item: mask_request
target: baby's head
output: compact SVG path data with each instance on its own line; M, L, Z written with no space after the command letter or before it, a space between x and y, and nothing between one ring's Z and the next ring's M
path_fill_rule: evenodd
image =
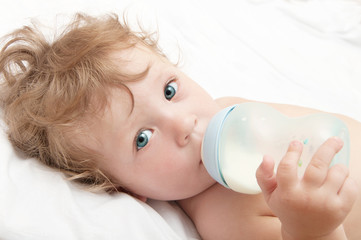
M202 137L209 119L218 109L208 94L167 60L159 50L156 42L146 33L134 33L114 15L100 18L78 15L60 37L49 44L37 29L26 27L11 34L2 50L0 60L0 71L3 83L1 101L10 141L28 156L36 158L47 165L62 171L72 180L86 184L91 188L109 191L124 189L138 195L162 199L177 199L191 196L213 183L200 162L200 148ZM179 191L180 187L191 190Z
M78 135L89 135L88 119L104 108L107 103L107 95L110 87L126 88L124 82L138 79L142 74L132 76L122 72L116 65L111 57L111 53L131 48L137 44L142 44L159 53L156 42L147 35L143 34L136 34L129 29L126 24L120 24L116 16L109 16L102 18L94 18L83 15L78 15L60 37L49 43L37 28L25 27L14 32L6 38L7 41L1 52L0 65L1 76L4 83L1 94L5 120L8 126L8 132L11 142L28 156L37 158L42 162L52 167L63 170L70 178L95 186L107 189L113 188L102 172L94 167L94 158L98 157L96 153L85 147L76 143Z

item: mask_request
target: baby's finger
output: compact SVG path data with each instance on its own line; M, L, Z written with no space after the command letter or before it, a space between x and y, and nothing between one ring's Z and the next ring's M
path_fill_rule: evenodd
M357 186L357 184L352 178L348 177L347 177L340 191L339 190L339 195L342 200L347 207L348 205L348 209L346 209L346 211L350 211L356 199L359 192L359 190Z
M327 190L328 189L336 194L338 194L342 187L345 181L349 175L349 171L347 167L345 165L341 164L337 164L329 169L328 174L325 181L324 186Z
M277 173L277 183L280 188L288 188L292 187L298 182L297 171L297 163L299 160L302 152L303 146L299 141L293 141L289 146L288 150L284 157L281 161L278 166Z
M258 168L256 172L256 175L257 181L267 201L274 190L277 186L276 178L274 172L274 163L273 159L269 156L264 156L263 160L261 164Z
M328 173L330 163L337 152L342 148L343 144L342 140L336 137L332 137L322 144L318 150L317 150L307 168L306 169L303 180L307 184L315 186L321 186L324 182Z

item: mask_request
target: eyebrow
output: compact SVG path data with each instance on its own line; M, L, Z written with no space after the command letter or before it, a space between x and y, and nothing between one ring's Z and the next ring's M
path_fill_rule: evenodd
M140 73L136 74L131 74L124 76L127 78L126 82L135 82L144 80L149 73L150 69L152 65L153 64L149 63L146 68L145 70ZM123 86L125 89L129 94L131 98L131 109L128 116L129 116L133 113L134 107L134 96L130 89L129 88L124 82L123 85Z

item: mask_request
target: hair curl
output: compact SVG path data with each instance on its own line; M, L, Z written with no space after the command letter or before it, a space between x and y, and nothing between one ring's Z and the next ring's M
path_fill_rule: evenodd
M132 31L124 20L122 24L116 15L108 15L97 18L82 14L77 14L74 19L63 32L50 43L36 26L26 26L17 30L5 37L5 43L0 53L1 103L5 121L8 126L8 136L12 144L30 157L36 158L47 165L65 173L68 179L88 185L89 189L112 191L118 189L112 182L95 164L95 160L101 156L90 149L76 143L72 140L79 134L86 135L83 127L87 116L104 108L107 103L107 92L110 87L126 87L124 82L136 79L140 76L129 76L119 70L110 56L112 52L132 48L136 43L141 43L158 53L162 54L153 35L143 32L137 33Z

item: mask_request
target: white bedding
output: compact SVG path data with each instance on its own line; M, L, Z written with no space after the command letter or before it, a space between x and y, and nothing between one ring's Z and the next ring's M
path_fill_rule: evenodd
M76 12L80 11L92 14L115 12L121 14L126 9L133 22L137 17L148 29L160 30L160 43L165 52L174 60L181 56L180 65L184 71L216 97L233 95L256 100L296 104L344 114L361 121L361 2L357 0L252 0L194 1L190 0L174 1L165 0L143 1L98 0L94 1L72 0L57 1L37 0L27 0L1 1L0 14L0 36L29 22L33 17L53 28L56 14L60 14L56 25L61 25L62 21ZM186 239L199 238L192 223L182 211L173 203L154 201L145 204L125 194L114 196L88 193L65 181L62 175L42 166L32 159L24 159L12 149L2 130L0 136L0 239L173 239Z

